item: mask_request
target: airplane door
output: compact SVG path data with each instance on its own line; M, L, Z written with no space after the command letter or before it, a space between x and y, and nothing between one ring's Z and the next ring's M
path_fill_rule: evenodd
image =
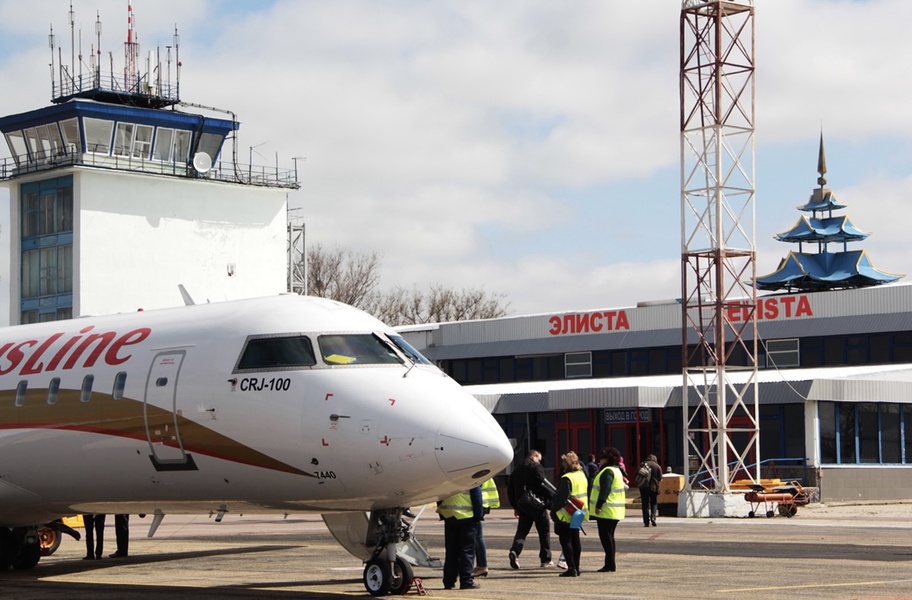
M144 414L148 439L152 453L151 458L157 469L163 470L193 468L184 450L178 426L177 387L180 370L185 354L185 350L162 351L154 357L147 379L144 401Z

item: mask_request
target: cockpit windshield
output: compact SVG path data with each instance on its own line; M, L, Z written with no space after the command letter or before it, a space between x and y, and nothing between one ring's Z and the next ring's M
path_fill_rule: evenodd
M388 334L389 339L396 345L398 349L402 352L414 362L418 364L431 365L433 364L417 350L412 346L403 338L401 336Z
M396 354L392 347L385 341L373 334L340 334L320 335L317 340L323 359L327 364L334 365L396 364L404 364L402 358Z

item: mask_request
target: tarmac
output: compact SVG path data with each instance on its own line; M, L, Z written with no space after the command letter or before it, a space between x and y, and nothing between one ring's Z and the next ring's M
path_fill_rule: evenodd
M564 599L709 598L912 599L912 502L875 505L808 505L791 518L690 518L660 517L656 527L644 527L638 508L630 511L617 530L617 572L597 573L603 559L595 524L586 524L580 578L559 578L560 568L540 568L534 528L519 559L521 569L510 569L508 553L516 523L511 510L495 510L486 518L484 529L488 550L489 576L477 579L480 590L444 590L440 570L415 567L428 596L449 599ZM104 600L139 599L156 600L370 598L362 583L362 564L336 544L318 515L243 515L228 513L219 524L210 516L167 516L153 539L144 536L152 519L132 518L129 558L84 561L85 545L67 537L54 555L43 558L35 570L0 573L0 595L18 600L55 598ZM443 558L443 528L430 506L417 521L416 536L432 556ZM106 535L107 553L113 552L113 530ZM560 552L556 536L551 533L555 562ZM405 597L418 595L414 586Z

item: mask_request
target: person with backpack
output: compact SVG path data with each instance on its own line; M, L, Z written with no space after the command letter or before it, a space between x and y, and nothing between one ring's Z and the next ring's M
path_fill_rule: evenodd
M515 469L509 479L507 489L509 502L514 509L514 515L518 520L517 527L508 556L511 568L520 569L518 558L522 552L526 538L534 523L539 539L539 559L542 568L554 567L550 544L550 523L547 508L551 503L555 487L547 479L541 463L542 455L538 450L533 449L521 465Z
M645 527L656 526L658 492L660 483L662 479L662 470L654 454L649 454L637 471L635 477L635 484L639 488L641 499L642 514Z

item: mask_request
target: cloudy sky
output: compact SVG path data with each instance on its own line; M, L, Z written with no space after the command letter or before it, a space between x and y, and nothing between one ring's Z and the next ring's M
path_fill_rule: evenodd
M513 315L613 307L680 296L680 150L678 81L680 2L621 2L617 0L428 1L414 0L133 0L134 23L143 52L171 44L175 24L180 32L181 100L233 111L242 123L237 144L258 164L292 166L297 156L301 186L289 199L307 223L309 242L379 253L383 260L383 285L477 287L508 297ZM756 2L756 188L758 272L769 273L790 248L771 237L792 227L816 182L817 145L822 126L825 134L829 184L857 227L873 234L863 245L880 270L912 274L912 248L908 236L912 186L912 35L912 4L906 0L793 0ZM69 48L68 0L0 0L0 116L50 105L48 30L53 25L58 45ZM93 40L96 12L102 17L102 49L122 65L127 0L72 0L86 55Z

